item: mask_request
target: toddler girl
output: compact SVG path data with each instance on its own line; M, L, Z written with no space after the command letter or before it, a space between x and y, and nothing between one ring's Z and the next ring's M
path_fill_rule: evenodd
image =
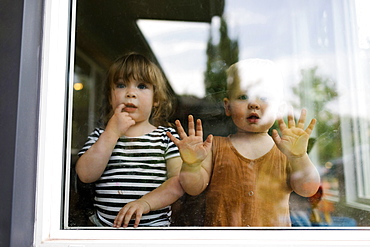
M116 60L109 69L106 84L106 91L107 105L104 118L104 128L97 128L90 134L86 143L79 153L80 157L76 165L76 171L81 181L87 183L95 183L95 204L97 225L102 226L126 227L130 225L139 226L168 226L170 222L170 205L183 195L183 190L179 183L179 173L182 162L176 145L166 136L166 132L177 135L174 129L166 126L167 115L171 108L168 92L162 73L156 65L140 54L131 53Z

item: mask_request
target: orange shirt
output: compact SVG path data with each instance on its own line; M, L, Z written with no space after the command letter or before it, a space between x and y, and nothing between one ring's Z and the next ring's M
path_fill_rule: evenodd
M258 159L252 160L243 157L233 146L229 137L214 137L213 144L213 163L214 165L209 186L206 190L206 205L205 226L249 226L253 227L270 226L290 226L289 207L289 196L292 190L288 183L289 179L290 167L284 154L275 146L266 154Z

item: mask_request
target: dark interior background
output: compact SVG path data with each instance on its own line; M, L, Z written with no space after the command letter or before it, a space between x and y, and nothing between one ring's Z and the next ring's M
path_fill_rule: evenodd
M128 52L138 52L146 56L162 68L146 39L137 24L137 20L142 19L175 21L184 22L196 22L211 23L213 17L222 16L224 8L224 0L158 0L154 1L148 0L112 0L108 1L90 0L78 0L77 5L77 11L75 32L76 42L76 48L84 54L91 60L107 71L112 62L119 56ZM202 119L205 132L205 136L211 133L217 135L227 135L233 127L229 120L225 117L222 102L215 102L190 96L176 95L171 86L171 82L167 80L168 85L171 90L175 106L174 113L169 121L173 123L175 119L179 119L184 123L188 122L186 117L190 114ZM74 170L75 164L78 158L75 152L71 154L71 182L68 226L85 226L90 224L87 217L93 212L93 184L84 184L79 181ZM77 149L81 148L91 130L88 129L87 122L88 103L89 97L95 97L97 104L101 101L103 77L98 79L94 95L75 93L73 108L73 148ZM202 205L193 205L197 202L202 202L199 197L184 197L174 206L173 225L188 225L201 224ZM88 67L80 57L75 56L75 64L83 69ZM95 106L95 111L99 111L99 107ZM98 112L94 121L98 121ZM180 210L182 214L175 214ZM187 205L184 209L185 201Z

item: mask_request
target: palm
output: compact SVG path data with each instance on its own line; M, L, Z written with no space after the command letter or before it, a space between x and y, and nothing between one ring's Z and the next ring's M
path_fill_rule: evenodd
M306 152L308 143L309 136L304 130L296 128L291 128L293 129L288 129L282 132L281 140L279 144L277 145L278 147L282 152L288 156L300 156L302 155Z
M201 121L197 119L196 130L194 124L193 116L189 115L188 120L189 121L188 126L188 133L187 135L181 124L177 119L176 123L177 129L181 140L177 139L168 132L168 135L172 141L176 144L179 149L181 157L184 163L191 165L199 165L207 156L211 150L212 142L212 135L208 136L204 142L203 139L203 134Z
M307 129L303 129L306 117L306 111L302 110L300 118L296 126L294 119L292 115L289 115L288 120L288 127L281 118L279 121L279 126L281 130L281 136L280 138L276 131L274 131L273 138L277 146L286 156L291 157L299 157L305 154L307 150L308 143L309 137L315 125L316 121L315 119L312 119Z
M189 164L193 164L202 162L205 158L210 150L210 146L209 148L203 141L203 138L199 136L189 136L185 138L184 138L179 142L178 146L183 162Z

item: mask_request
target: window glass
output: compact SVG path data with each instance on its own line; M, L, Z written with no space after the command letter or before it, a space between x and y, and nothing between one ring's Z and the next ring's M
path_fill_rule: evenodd
M318 203L314 204L314 198L306 198L293 193L290 199L290 213L293 227L365 227L370 225L370 112L367 101L370 90L370 6L367 0L340 1L274 0L253 1L249 0L153 1L149 0L105 1L77 0L75 44L73 80L68 83L73 88L68 96L72 101L72 109L68 118L71 138L70 146L66 146L70 171L66 178L69 187L65 192L64 222L63 229L95 226L89 219L94 213L94 184L81 183L74 170L79 151L94 128L98 126L103 98L103 88L106 72L116 58L127 52L139 52L151 59L161 68L174 95L175 112L168 120L172 122L179 118L184 124L189 113L203 120L204 136L209 134L227 136L236 130L224 112L223 99L226 85L225 70L235 62L250 58L259 58L272 60L278 65L284 79L284 98L287 106L294 106L296 118L302 108L307 109L308 118L317 118L317 124L312 134L308 149L310 157L320 174L322 194ZM204 194L195 197L185 196L173 205L173 226L202 226L203 220ZM194 213L194 206L200 210Z

